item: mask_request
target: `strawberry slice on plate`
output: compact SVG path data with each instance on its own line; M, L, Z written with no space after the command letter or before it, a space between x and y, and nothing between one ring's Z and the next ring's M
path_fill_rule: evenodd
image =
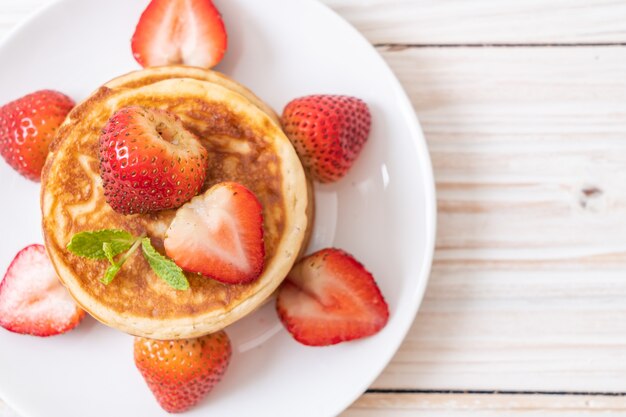
M243 185L232 182L224 182L214 186L202 195L196 197L179 209L166 234L164 244L167 255L179 266L186 271L199 273L227 284L238 284L251 282L260 276L264 263L264 252L262 207L256 196Z
M49 151L49 147L57 129L63 122L75 103L72 99L61 93L51 90L42 90L27 95L0 107L0 153L10 166L23 176L34 181L40 181L42 169Z
M180 64L207 68L211 68L221 61L227 48L227 34L221 15L211 0L152 0L141 16L131 42L133 54L138 63L144 67Z
M358 98L348 96L328 95L312 95L293 100L283 109L282 122L285 132L293 144L304 166L310 173L315 180L324 183L334 182L344 177L359 155L369 135L371 124L371 116L367 104Z
M107 203L116 211L125 214L145 213L179 207L198 193L203 185L206 175L208 153L194 134L185 129L181 121L175 114L162 110L145 108L138 106L130 106L118 110L105 125L99 144L100 172L103 182L104 192Z
M134 344L134 357L136 366L145 380L148 386L163 409L171 413L179 413L187 410L203 399L220 381L228 366L232 352L230 340L225 332L221 331L200 338L164 341L136 338Z
M301 260L292 270L280 288L277 299L277 310L280 318L287 329L298 342L311 346L324 346L371 336L381 330L387 323L389 316L388 307L372 275L355 258L343 251L332 248L319 251Z
M0 326L12 332L37 336L51 336L67 332L77 326L84 317L84 311L78 307L65 288L59 281L43 245L35 244L25 248L18 253L9 267L0 286Z

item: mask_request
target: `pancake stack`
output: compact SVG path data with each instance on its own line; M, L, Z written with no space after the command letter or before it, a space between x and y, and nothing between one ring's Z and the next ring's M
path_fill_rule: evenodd
M72 111L57 133L43 171L41 201L44 237L49 255L61 280L78 303L93 316L105 324L134 335L158 339L175 339L196 337L219 330L252 312L268 298L283 280L306 245L313 220L313 196L311 185L291 144L284 134L274 111L246 88L225 76L213 71L180 66L169 66L142 70L114 79L100 88ZM123 229L137 236L148 234L157 249L163 253L163 238L176 210L128 216L113 211L105 201L99 170L98 145L101 129L114 112L131 104L167 110L179 116L186 128L198 136L209 153L209 167L203 191L222 181L237 181L254 192L263 206L266 264L259 279L246 285L226 285L196 274L187 274L191 288L187 291L177 291L158 278L142 256L132 256L113 282L107 286L99 282L108 263L77 257L65 248L73 235L80 232L104 229Z

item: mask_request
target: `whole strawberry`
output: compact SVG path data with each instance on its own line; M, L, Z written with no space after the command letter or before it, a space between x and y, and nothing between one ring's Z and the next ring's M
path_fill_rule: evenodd
M207 152L195 135L184 128L180 119L175 115L164 110L150 109L137 106L130 106L117 111L106 124L101 135L99 152L100 162L100 169L106 201L114 210L123 214L145 213L176 208L188 201L200 191L206 177L207 163Z
M167 341L160 341L141 338L136 338L134 344L134 359L137 367L162 408L171 413L179 413L187 410L203 399L221 379L228 366L232 351L229 339L225 332L222 331L199 338Z
M324 183L337 181L345 175L360 153L369 135L371 123L371 117L368 107L365 102L357 98L347 96L327 95L314 95L295 99L284 108L282 119L283 127L285 132L293 144L304 166L317 181Z
M25 177L34 181L40 181L42 169L49 151L49 146L57 130L75 104L73 100L62 93L50 90L41 90L25 96L0 107L0 154L12 168Z

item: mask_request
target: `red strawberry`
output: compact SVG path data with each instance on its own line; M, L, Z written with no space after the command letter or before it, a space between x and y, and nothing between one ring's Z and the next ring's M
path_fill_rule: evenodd
M386 325L389 315L388 307L372 275L357 261L350 255L340 250L331 248L322 250L301 260L292 270L279 290L277 300L277 311L284 325L296 340L303 344L313 346L325 346L361 338L375 334Z
M187 271L199 273L228 284L237 284L250 282L258 278L263 268L264 260L264 251L262 206L254 194L242 185L232 182L224 182L214 186L202 195L197 197L179 209L166 234L164 244L167 255L178 265Z
M134 354L135 364L162 408L171 413L180 413L195 405L205 397L221 379L228 366L232 352L229 338L225 332L220 332L194 339L160 341L141 338L135 338L134 347Z
M144 67L178 64L209 68L218 64L223 57L227 47L227 36L225 27L220 14L211 0L152 0L140 18L131 42L133 54L138 63Z
M286 106L283 112L282 121L285 132L293 144L304 165L316 180L323 183L334 182L343 177L351 167L361 151L364 144L367 140L370 131L371 117L367 104L358 98L346 96L314 95L295 99Z
M11 102L0 108L0 153L11 167L25 177L34 181L39 181L42 169L49 151L49 146L58 127L62 124L70 110L74 107L74 101L63 94L52 90L41 90Z
M186 130L178 117L164 110L148 109L137 106L130 106L120 110L111 117L104 128L100 141L100 169L106 200L113 209L124 214L145 213L179 207L199 192L206 177L207 161L208 153L194 134Z
M44 246L36 244L25 248L18 253L9 267L0 286L0 326L12 332L37 336L51 336L67 332L77 326L84 317L84 311L77 306L65 288L59 281L55 271L46 253Z

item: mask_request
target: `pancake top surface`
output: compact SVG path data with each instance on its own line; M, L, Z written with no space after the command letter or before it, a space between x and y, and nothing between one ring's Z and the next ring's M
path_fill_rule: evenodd
M160 81L151 79L144 84L135 80L132 87L102 88L74 110L59 131L43 174L42 195L43 227L49 253L61 279L80 304L95 317L108 324L133 334L158 338L192 337L222 328L251 311L270 295L290 269L301 246L306 225L307 196L303 170L292 147L272 119L241 95L214 83L189 79L173 78ZM151 214L127 216L114 212L105 201L99 172L98 145L101 128L115 111L129 105L137 105L171 111L181 118L185 127L197 135L209 152L209 166L204 189L226 180L239 182L253 191L263 205L266 264L261 277L255 282L244 285L226 285L199 275L187 274L191 288L187 291L176 291L156 276L139 251L129 259L113 282L106 287L99 281L107 267L107 262L84 259L71 254L65 247L73 235L82 231L105 229L124 229L136 235L147 234L157 249L163 253L163 237L175 214L175 209Z

